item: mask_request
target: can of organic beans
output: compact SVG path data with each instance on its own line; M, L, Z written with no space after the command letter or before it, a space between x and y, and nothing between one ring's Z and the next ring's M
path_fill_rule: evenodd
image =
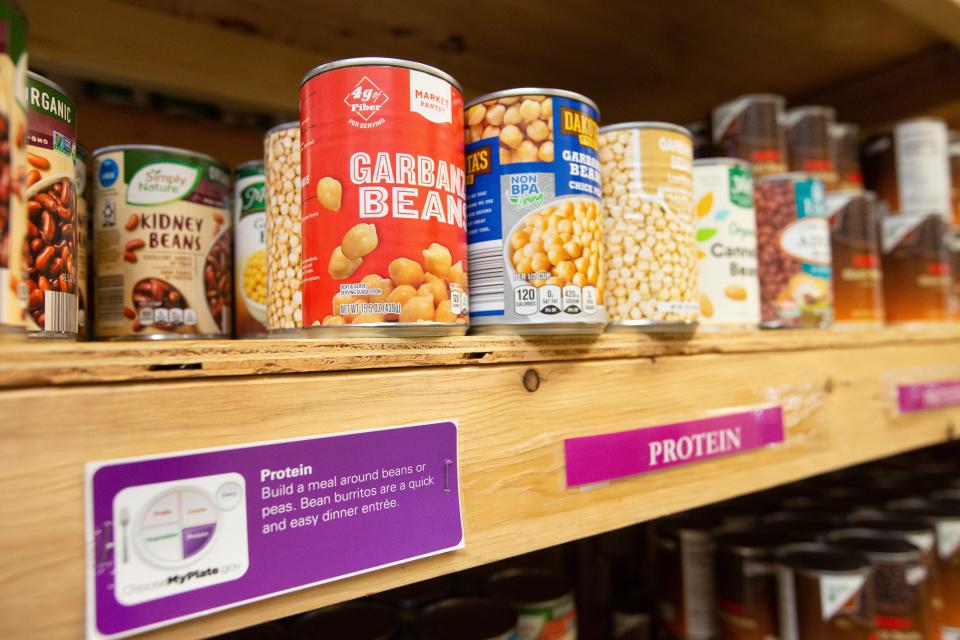
M28 291L27 332L34 337L76 338L78 331L78 220L76 212L77 189L75 164L77 119L76 109L72 100L58 85L30 71L28 75L28 112L26 197L28 213L28 233L23 247Z
M882 223L882 259L885 312L887 322L898 324L940 322L949 321L953 314L952 283L950 258L948 246L948 226L940 214L898 214L884 216Z
M439 602L426 608L420 615L417 622L417 638L424 640L460 640L466 636L478 640L518 640L517 629L518 615L509 606L495 601L479 598L451 598Z
M791 109L786 113L784 122L786 130L789 170L808 172L820 178L828 190L836 188L838 180L831 145L831 127L835 125L836 113L833 108L822 106L804 106Z
M463 334L467 329L468 307L462 89L447 73L423 64L387 58L357 58L321 65L307 74L301 86L303 281L303 324L319 337L335 332L357 336L410 336Z
M27 288L23 271L25 253L22 249L27 231L27 215L24 189L27 116L26 94L27 52L26 45L27 23L22 10L13 0L3 0L0 4L0 70L0 337L22 337L24 325Z
M795 172L759 178L755 183L755 194L759 257L759 276L761 291L761 326L769 328L792 327L826 327L831 323L833 314L831 279L830 231L828 222L824 187L821 180L807 173Z
M859 146L859 126L849 123L836 123L830 127L830 135L833 159L838 181L837 189L858 189L863 188L864 182L860 167Z
M94 220L95 336L100 339L229 338L232 328L232 222L229 208L230 178L228 166L210 156L186 150L148 145L126 145L98 148L93 155L95 205Z
M925 117L903 121L896 125L891 132L880 136L867 143L864 149L864 174L867 187L875 192L886 212L916 214L938 214L948 220L952 217L950 205L950 181L948 149L948 130L945 121L938 118Z
M295 332L302 327L301 206L300 122L295 121L279 125L268 131L264 140L264 153L267 248L267 328L270 333Z
M929 608L931 586L928 566L920 549L909 541L894 533L860 528L851 528L834 531L830 537L830 543L842 549L861 554L869 560L872 570L869 582L875 597L874 629L879 640L923 640L928 637L927 617L930 613Z
M754 176L759 177L786 171L788 165L785 134L783 125L785 100L782 96L769 94L748 94L714 108L712 115L712 132L714 147L718 155L740 158L751 163Z
M598 157L598 108L589 98L569 91L539 88L522 88L497 92L477 98L468 105L466 119L469 256L471 264L471 321L479 332L536 334L559 333L595 333L602 330L607 320L604 304L603 223L600 201L600 167Z
M826 201L831 233L832 279L834 306L834 320L836 325L852 327L867 326L880 326L884 323L883 278L881 267L880 221L875 209L875 195L871 192L857 189L829 192Z
M611 331L649 330L689 330L695 327L699 313L697 274L696 222L693 211L693 171L692 136L686 129L673 124L654 122L630 122L603 127L600 134L600 152L603 199L605 208L604 237L606 256L606 305Z
M78 339L87 340L91 338L92 318L92 303L90 285L90 262L92 254L89 211L87 193L88 189L87 172L89 157L88 149L78 143L75 161L76 170L77 256L78 300Z
M487 586L492 599L512 607L518 615L516 640L577 640L577 618L573 588L563 576L546 571L519 569L509 569L493 576Z
M697 230L700 324L703 329L716 330L757 328L760 323L760 291L757 262L756 218L753 199L753 179L749 163L734 158L711 158L694 161L694 195Z
M870 640L874 624L874 610L872 589L868 583L872 573L869 561L858 553L818 543L801 543L783 546L777 552L779 609L779 637L783 640L804 640L816 638L843 638L847 640Z
M233 199L234 217L234 274L236 309L235 314L235 336L241 339L266 336L267 303L267 273L264 162L256 160L243 163L236 168Z

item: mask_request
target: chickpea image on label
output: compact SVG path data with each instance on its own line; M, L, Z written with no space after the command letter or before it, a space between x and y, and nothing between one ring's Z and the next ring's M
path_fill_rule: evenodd
M452 258L449 249L437 243L433 243L422 253L424 260L424 264L426 271L440 278L446 278L451 268Z
M345 257L351 260L360 259L373 251L378 245L379 241L376 228L373 224L365 223L359 223L347 231L342 240L341 245L341 249Z
M424 274L423 267L415 261L407 258L398 258L391 262L388 269L391 279L398 285L409 285L416 288L420 286L424 280Z
M339 211L341 206L342 190L342 185L337 179L328 176L320 179L317 184L317 196L321 206L330 211Z
M344 254L341 246L337 246L331 255L328 265L328 272L331 277L336 280L341 280L349 277L359 268L363 261L362 258L353 259L347 258Z
M552 98L540 95L514 96L491 100L471 106L466 115L467 126L465 140L467 144L483 139L500 138L500 164L522 162L553 162L554 156L552 109Z
M602 237L601 209L598 203L592 200L568 199L553 204L527 217L523 226L512 234L509 241L512 252L511 261L517 273L524 274L528 283L539 288L545 284L587 286L595 286L598 291L598 301L602 301L605 277L602 268L604 251Z

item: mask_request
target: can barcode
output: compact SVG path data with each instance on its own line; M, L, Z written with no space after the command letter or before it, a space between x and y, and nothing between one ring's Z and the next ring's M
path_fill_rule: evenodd
M78 299L75 294L49 291L44 291L44 331L48 333L76 334L78 330Z
M107 275L96 278L96 317L99 322L109 322L122 321L124 317L123 312L123 285L124 279L122 274Z
M472 310L477 311L504 310L504 274L503 241L496 240L472 245L468 248L468 261L470 265L470 299Z

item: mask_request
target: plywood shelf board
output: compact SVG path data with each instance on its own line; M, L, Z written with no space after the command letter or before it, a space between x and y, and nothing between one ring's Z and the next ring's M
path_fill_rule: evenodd
M8 390L0 392L0 444L9 461L0 472L0 486L9 499L0 506L0 553L12 560L0 568L0 600L32 621L37 635L54 640L79 636L82 622L82 467L87 461L254 442L456 417L461 425L461 474L467 546L466 550L268 600L150 634L157 638L199 638L586 536L859 462L944 441L960 413L951 409L897 418L890 415L887 374L948 369L960 376L960 338L928 342L790 350L538 363L539 388L531 394L522 382L529 365L427 367L415 369L190 380ZM785 445L622 481L589 491L564 489L562 439L699 417L705 411L768 402L773 394L789 407L802 398L814 408L801 416L788 412L788 439ZM18 620L0 616L0 637L16 636Z

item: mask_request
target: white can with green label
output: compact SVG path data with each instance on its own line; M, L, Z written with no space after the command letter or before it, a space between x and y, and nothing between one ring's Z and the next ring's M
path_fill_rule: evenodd
M700 293L700 327L709 330L757 329L760 322L760 287L758 277L756 218L753 200L753 179L749 163L733 158L710 158L695 161L693 170L695 211L697 227L698 282Z
M239 339L266 336L267 307L266 278L266 224L264 162L259 160L245 162L235 169L234 200L235 223L234 230L234 274L236 309L235 314L235 334Z

